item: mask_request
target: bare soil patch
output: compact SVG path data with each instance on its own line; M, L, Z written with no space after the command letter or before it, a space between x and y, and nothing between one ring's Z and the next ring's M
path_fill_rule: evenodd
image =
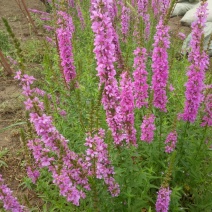
M191 28L186 26L182 26L180 23L180 21L182 17L178 16L179 17L174 17L170 19L169 24L171 32L176 34L177 33L181 32L185 34L186 36L191 32Z

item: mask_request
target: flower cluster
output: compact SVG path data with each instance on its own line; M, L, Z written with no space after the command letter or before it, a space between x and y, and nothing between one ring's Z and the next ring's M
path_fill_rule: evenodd
M134 101L133 90L133 86L129 73L125 72L121 74L121 80L120 84L121 90L121 98L120 102L122 118L123 123L123 127L125 134L125 138L127 143L131 143L134 145L136 145L136 130L134 127Z
M150 15L148 13L148 4L149 4L148 0L138 0L138 1L137 5L138 3L137 9L138 7L138 13L143 19L145 26L145 39L148 39L149 38L150 30Z
M148 72L147 74L146 68L147 52L145 48L137 48L134 52L135 57L134 59L134 63L133 68L134 66L135 70L133 73L134 80L133 84L134 92L134 96L136 103L137 104L135 104L137 108L141 108L143 106L147 106L148 102L147 103L148 93L148 89L147 78Z
M97 62L97 68L98 74L97 74L100 78L100 86L104 86L102 98L102 103L106 112L106 119L110 129L111 129L115 144L121 144L122 138L122 118L120 112L120 104L119 106L120 99L120 95L117 81L115 77L116 73L114 66L114 62L116 61L115 52L115 46L113 42L114 40L114 30L110 16L108 11L111 6L112 1L106 0L91 0L91 11L92 29L95 35L94 46L95 46L94 51Z
M79 3L77 3L76 7L79 19L80 19L81 27L83 30L85 27L85 21L82 14L81 8Z
M144 116L143 123L142 121L141 128L141 140L147 142L147 143L151 143L153 141L154 137L154 131L156 128L154 123L155 119L155 118L154 114L150 114L152 115L148 115Z
M68 0L68 6L74 8L74 4L75 6L74 0Z
M165 152L170 153L175 149L177 141L177 132L175 131L171 132L170 132L167 137L165 141L165 144L167 144L165 148Z
M0 199L3 203L3 208L6 210L14 212L24 212L28 211L24 206L20 205L20 203L18 202L17 198L12 195L12 192L8 186L4 184L4 179L3 181L2 176L0 173Z
M160 11L163 17L165 14L166 14L170 5L170 2L172 1L168 0L159 0L160 2Z
M201 6L198 8L197 13L197 20L192 23L192 34L190 44L191 48L191 52L189 54L189 60L191 64L188 69L187 73L188 79L186 85L185 83L186 89L185 94L186 98L184 110L183 114L180 115L183 120L185 121L194 122L196 119L198 112L199 107L203 98L202 92L204 88L205 71L207 68L209 63L209 59L208 55L204 52L202 45L202 41L203 29L205 25L207 16L207 2L202 2Z
M111 164L110 160L108 158L107 144L104 143L105 131L102 129L100 129L97 134L92 137L92 136L88 134L88 136L86 139L85 147L86 145L88 148L86 151L86 159L88 162L89 171L91 175L95 175L98 179L104 179L105 184L108 186L108 189L112 196L118 196L120 192L119 186L115 181L113 177L114 173L114 169Z
M124 37L124 42L128 34L130 21L130 9L127 7L125 5L121 0L120 3L122 8L121 17L121 27L122 33Z
M25 102L26 107L30 112L30 122L34 128L37 135L37 138L32 139L28 141L28 146L31 151L35 161L35 165L39 168L47 167L50 173L52 173L53 179L53 183L59 187L61 196L66 197L67 201L71 201L73 204L78 205L81 198L85 198L85 194L82 190L90 190L87 177L87 163L75 153L71 151L68 146L68 142L59 132L53 124L52 117L45 114L43 104L37 97L33 97L38 93L42 95L45 92L38 89L31 89L31 85L36 78L26 75L22 75L20 70L18 71L15 78L20 80L24 93L27 98ZM35 169L28 168L27 173L34 183L39 176L39 172L34 170ZM27 93L26 90L26 86L27 88Z
M62 11L60 11L57 13L59 18L58 19L57 23L59 26L59 28L57 28L56 32L58 43L59 53L60 55L61 65L63 69L63 74L66 84L69 85L70 81L74 79L76 76L76 72L75 68L74 63L72 48L72 36L74 32L74 27L73 22L71 16L66 13Z
M117 67L121 70L125 69L124 68L124 64L122 56L122 54L120 46L119 37L116 31L115 30L114 28L114 38L113 43L115 47L115 54L116 60L118 64Z
M157 17L160 11L159 8L159 1L161 0L152 0L151 5L152 8L154 13L154 16Z
M168 78L168 68L169 70L168 61L168 55L167 50L169 47L170 43L169 39L170 37L168 31L169 33L169 27L164 25L163 20L160 20L156 28L157 31L155 36L154 37L154 42L153 46L154 46L152 58L152 69L153 73L152 80L152 87L154 94L153 98L153 103L155 107L160 109L162 111L166 112L166 106L167 102L166 89Z
M148 12L148 0L137 0L137 6L139 15L143 16L144 15Z
M170 195L172 191L168 188L170 187L167 188L161 187L158 193L156 204L156 212L168 212L170 200Z
M85 189L89 190L90 188L88 181L85 175L87 169L86 165L80 157L75 153L69 150L68 146L67 141L57 130L53 125L51 117L44 114L39 116L37 113L30 113L30 121L33 125L35 129L36 133L40 137L33 140L28 141L28 146L32 153L34 157L36 163L40 168L47 167L52 174L53 178L53 183L59 187L61 196L66 197L67 201L71 201L74 205L79 205L80 198L85 198L85 193L78 187L81 186Z
M39 171L35 169L36 170L31 170L33 169L29 166L28 168L27 166L27 174L30 179L31 179L34 184L35 184L40 175L40 172Z
M110 16L112 21L116 20L115 19L118 15L118 11L117 2L115 1L113 1L112 4L108 9Z
M207 126L212 126L212 94L208 94L204 100L205 106L204 112L204 116L203 116L201 125L202 127Z
M154 16L157 17L160 15L164 16L167 12L168 9L170 5L170 0L152 0L152 8L154 12Z

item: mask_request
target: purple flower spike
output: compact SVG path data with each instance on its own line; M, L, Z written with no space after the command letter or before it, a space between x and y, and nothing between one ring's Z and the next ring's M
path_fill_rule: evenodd
M136 130L134 127L134 102L133 89L133 85L130 77L128 73L126 72L124 72L121 76L122 78L120 83L121 89L121 99L120 103L122 116L123 120L123 125L124 131L126 136L125 137L127 143L131 143L134 145L136 145Z
M166 139L165 144L166 144L165 151L165 152L169 153L173 152L176 146L177 140L177 132L175 131L171 132L170 132Z
M187 121L193 123L196 119L198 112L199 107L202 101L203 97L202 90L203 92L204 86L205 72L208 67L209 63L209 56L202 49L202 47L201 42L203 33L203 29L205 25L207 16L207 2L202 2L201 6L198 8L197 13L197 17L198 17L196 21L192 23L192 35L190 43L191 48L191 52L189 54L189 60L191 64L188 69L187 76L188 76L188 80L186 84L185 83L186 89L185 94L186 98L184 110L183 114L180 114L180 117L185 121Z
M8 186L3 183L5 181L2 179L2 175L0 173L0 201L4 202L3 203L3 208L8 211L17 212L26 212L28 211L24 206L20 205L16 197L13 197L12 192Z
M140 15L143 19L145 26L145 39L148 40L150 32L150 15L148 13L148 9L149 1L147 0L138 0L137 5L138 3L137 9L138 7L138 11L139 17Z
M156 34L154 37L154 41L155 41L153 45L154 46L152 58L152 69L153 73L152 80L152 88L154 93L153 100L153 104L154 106L162 111L166 112L167 111L166 106L167 102L166 89L168 78L168 68L169 70L168 61L168 55L167 50L169 47L170 43L169 39L170 37L168 31L169 33L169 27L164 25L162 20L160 20L159 23L156 28L157 30Z
M141 48L137 48L134 52L135 57L134 60L134 66L135 70L133 73L134 80L133 84L134 92L134 97L136 101L136 106L137 108L141 108L143 106L147 106L148 104L147 100L148 96L148 91L147 76L148 74L146 70L147 52L145 48L139 49Z
M83 30L85 27L85 22L81 9L79 2L76 6L77 11L79 19L80 19L81 27Z
M207 95L204 101L205 105L204 116L203 116L201 125L202 127L206 126L210 126L208 127L212 126L212 94L208 94L210 95Z
M115 69L114 64L117 58L116 51L117 46L113 42L118 40L115 36L115 31L112 25L111 15L110 13L112 5L112 1L108 0L101 0L103 1L95 0L91 0L91 13L92 29L94 33L95 37L94 44L95 48L94 49L95 56L97 63L97 67L98 75L100 79L100 86L104 86L102 98L102 103L104 108L106 112L106 119L109 127L112 132L113 137L115 145L120 145L123 139L122 130L122 122L121 109L119 104L120 102L120 94L117 81L115 77L116 73Z
M75 68L74 63L72 48L72 44L71 39L72 41L72 35L74 31L74 27L72 19L68 14L62 11L59 11L58 14L59 18L58 21L58 25L60 26L56 31L58 43L59 53L60 55L61 65L63 69L63 73L65 80L66 84L69 85L70 81L74 79L76 76L76 72Z
M151 143L153 141L154 137L154 131L156 128L154 123L155 119L155 118L154 114L150 114L152 115L147 116L149 115L144 116L144 117L141 127L141 140L147 142L147 143Z
M161 187L158 193L156 204L156 212L168 212L170 200L170 195L172 191L168 188L170 187L166 188Z
M128 34L130 21L130 9L124 5L124 4L121 0L120 4L121 3L122 10L121 17L121 27L122 33L124 37L124 41L126 41L126 38Z
M120 192L119 186L115 181L113 177L114 173L114 169L108 157L109 157L108 151L107 149L107 145L104 141L105 136L105 132L103 129L99 129L99 130L98 134L94 135L93 137L88 134L88 136L86 139L85 147L86 145L88 148L86 151L86 159L88 163L89 172L97 178L100 179L104 179L105 184L108 186L108 189L112 196L118 196ZM95 171L95 172L92 171L96 170Z

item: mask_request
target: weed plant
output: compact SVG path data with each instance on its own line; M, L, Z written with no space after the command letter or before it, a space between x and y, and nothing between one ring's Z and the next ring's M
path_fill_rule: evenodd
M25 142L25 148L29 147L29 141L37 138L43 140L42 136L38 134L33 123L29 117L29 113L44 113L52 117L52 123L60 133L68 140L68 148L83 158L89 148L84 144L89 136L96 136L100 128L105 130L105 136L104 141L107 146L109 160L114 168L114 177L120 188L120 193L114 196L109 194L107 184L101 179L97 179L94 173L87 176L91 191L83 190L87 198L81 198L78 206L71 200L67 200L66 195L61 195L62 191L54 184L55 180L48 166L42 166L33 156L32 149L26 151L28 165L41 173L35 184L27 177L22 185L37 192L44 202L41 211L56 211L60 212L75 211L84 211L88 212L99 211L128 211L132 212L143 211L192 211L196 212L201 211L208 212L212 210L212 155L211 146L212 142L211 125L201 126L205 111L206 104L203 100L198 110L198 114L195 122L183 121L178 115L183 112L186 99L185 94L185 84L188 79L186 75L190 63L187 56L177 57L183 42L175 35L171 37L170 47L167 51L168 55L169 75L165 89L167 97L167 103L165 112L153 106L153 88L148 89L148 107L134 108L134 127L136 131L136 146L129 142L122 141L121 145L114 144L114 136L106 120L108 119L103 100L105 85L100 83L96 68L98 65L95 58L94 47L95 34L92 30L91 11L95 10L94 6L97 1L92 1L93 9L90 5L90 1L75 1L75 6L69 6L63 1L59 2L53 1L50 25L56 30L61 27L57 22L59 9L72 18L75 29L71 35L71 42L63 45L72 45L74 66L76 71L76 77L68 82L64 80L63 74L64 68L61 64L59 41L54 39L57 35L55 31L48 33L57 45L43 41L43 49L40 48L40 43L36 41L24 46L24 53L28 48L29 54L24 60L42 64L42 74L36 83L46 93L40 99L46 109L39 109L36 102L27 109L28 125L28 131L22 138ZM121 54L123 65L121 69L119 65L120 60L115 60L114 65L119 92L121 89L122 73L126 71L130 80L135 70L134 66L134 50L138 47L147 49L146 70L148 74L147 84L152 86L153 70L152 66L156 28L159 22L160 16L154 14L150 4L148 8L148 14L150 14L150 33L148 39L144 38L145 24L141 16L138 16L138 6L133 2L119 1L123 3L117 4L118 12L113 21L113 26L119 36ZM155 114L155 127L154 136L151 142L141 141L141 125L147 114ZM121 28L122 12L123 5L130 10L130 24L127 36L123 36ZM177 131L177 140L176 147L169 153L165 152L165 142L169 132ZM161 201L167 206L160 210L156 204L159 192L162 188L171 190L170 195L164 196ZM49 151L48 156L56 159L49 166L64 166L61 162L61 158L57 157L55 151ZM84 29L77 14L76 5L80 5L85 24ZM211 67L207 68L205 80L205 84L211 85ZM110 5L108 0L101 0L98 8L104 8L102 13L109 8L104 5ZM172 8L168 8L164 14L160 14L162 19L166 20L167 15ZM211 87L201 92L206 96L211 92ZM94 159L93 166L97 163L97 157L103 153L99 151ZM136 18L138 18L138 33L135 37ZM30 94L26 98L33 100L36 94ZM22 74L22 85L26 78ZM61 115L62 110L66 112L65 116ZM26 70L22 70L25 74L30 73ZM31 85L30 90L36 88ZM80 185L76 187L81 190ZM58 173L62 170L58 169Z

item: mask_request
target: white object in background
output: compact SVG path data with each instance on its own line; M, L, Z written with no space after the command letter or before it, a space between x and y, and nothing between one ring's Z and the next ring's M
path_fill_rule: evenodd
M205 27L204 28L204 50L208 50L209 57L210 56L212 56L212 40L211 43L210 40L212 35L212 22L207 22ZM184 54L188 53L190 50L191 32L186 39L185 39L183 44L181 53ZM210 43L210 44L209 46L209 41Z
M172 13L171 17L177 16L181 16L185 14L186 12L195 7L195 5L199 4L197 2L193 3L185 2L180 2L182 3L177 3L175 7L173 12Z
M194 8L193 8L187 12L186 13L183 18L182 18L180 22L182 23L180 24L187 26L191 26L191 23L197 19L196 12L197 14L197 9L200 5L202 3L199 3L195 5ZM208 0L207 3L208 1L208 11L207 22L212 22L212 0Z

